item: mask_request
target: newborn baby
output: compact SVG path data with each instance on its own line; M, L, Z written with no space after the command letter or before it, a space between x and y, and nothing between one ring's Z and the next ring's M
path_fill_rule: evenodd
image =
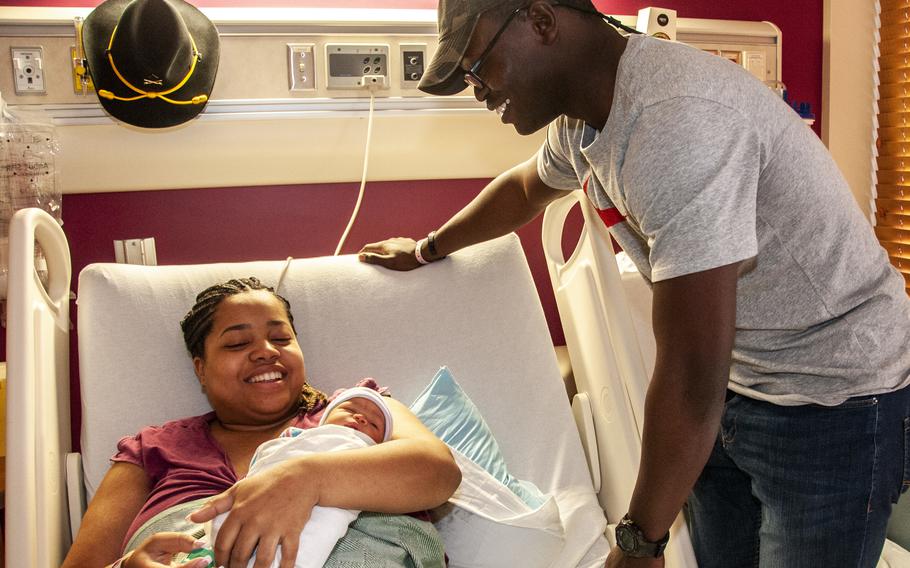
M374 390L364 387L356 387L345 390L331 401L324 412L319 426L312 429L288 428L282 432L278 438L265 442L258 447L251 461L248 477L263 471L288 459L317 452L362 448L389 440L393 431L392 415L382 396ZM356 519L360 511L330 507L315 506L301 534L295 568L321 568L337 542L347 531L348 525ZM223 513L214 519L210 530L206 530L211 547L228 513ZM271 566L277 568L281 558L280 547ZM256 558L255 553L247 565L252 568Z

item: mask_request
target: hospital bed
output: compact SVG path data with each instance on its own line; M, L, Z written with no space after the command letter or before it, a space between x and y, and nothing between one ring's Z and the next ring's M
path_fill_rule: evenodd
M510 472L556 498L564 540L549 564L554 567L601 567L610 546L604 531L619 519L631 493L640 445L636 426L647 375L647 352L638 345L647 332L621 297L641 284L620 274L602 240L604 235L586 201L573 194L551 208L545 221L545 239L579 392L570 410L534 284L518 239L513 235L467 249L413 273L392 272L342 257L184 266L89 265L79 276L77 307L82 415L81 455L70 453L68 372L70 263L65 237L54 220L39 210L22 210L12 219L8 333L7 566L57 567L78 528L85 505L99 485L118 439L148 425L208 411L180 337L178 323L199 290L227 278L255 275L287 297L292 305L311 383L328 392L368 376L389 387L397 399L410 403L445 364L479 409L501 447ZM535 548L535 530L512 530L504 520L503 540L482 544L478 558L464 563L450 552L453 566L519 566L495 555L507 543L515 553ZM565 259L554 243L567 213L577 201L588 219L576 252ZM677 523L666 565L671 568L695 566L683 526ZM581 343L583 325L596 326L602 347L608 337L613 353L591 360L592 349ZM37 239L47 257L49 280L46 289L35 276L33 248ZM605 298L616 296L599 315L584 322L581 314ZM580 291L570 292L574 282L583 284ZM634 383L617 379L625 373Z

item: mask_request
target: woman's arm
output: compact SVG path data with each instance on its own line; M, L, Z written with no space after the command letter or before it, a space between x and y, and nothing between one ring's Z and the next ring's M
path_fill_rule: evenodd
M70 568L92 566L98 567L109 565L119 558L123 541L130 525L143 506L149 494L149 481L144 471L137 465L121 462L115 462L105 476L98 490L89 505L74 543L64 561L63 568Z
M403 513L431 508L445 502L460 484L461 474L447 447L437 438L400 402L387 400L394 419L393 437L387 442L363 449L314 454L293 459L240 482L191 516L193 522L204 522L225 511L232 511L219 531L215 547L216 563L232 567L246 566L247 560L257 546L257 562L268 567L278 545L282 546L282 568L294 566L300 534L315 505L393 513Z
M406 513L432 508L444 503L454 492L461 480L461 474L448 447L423 425L407 407L396 400L387 398L386 401L393 415L394 428L392 438L387 442L356 452L335 452L318 454L312 457L323 462L320 466L326 474L321 487L319 505L392 513Z

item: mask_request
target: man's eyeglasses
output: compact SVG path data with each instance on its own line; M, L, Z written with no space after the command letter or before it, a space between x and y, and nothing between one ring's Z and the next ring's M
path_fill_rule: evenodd
M501 36L519 12L526 9L528 7L520 7L512 12L505 21L493 37L484 50L471 67L470 69L465 72L464 79L465 83L477 89L483 90L487 88L485 82L479 77L478 73L485 60Z
M483 64L502 34L503 34L513 19L517 16L519 12L528 8L528 6L524 6L513 11L504 22L469 70L465 72L464 79L465 83L470 86L480 90L488 89L485 82L481 79L478 73ZM622 24L619 20L596 11L587 10L570 5L557 3L551 4L555 7L560 6L587 14L599 16L607 21L612 25L630 33L642 33Z

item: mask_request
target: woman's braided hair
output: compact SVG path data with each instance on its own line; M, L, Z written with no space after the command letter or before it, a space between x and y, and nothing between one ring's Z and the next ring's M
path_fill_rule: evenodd
M255 276L246 278L231 279L223 283L210 286L196 296L196 302L180 322L185 344L192 358L204 358L204 346L205 340L211 331L218 306L226 297L242 293L261 290L268 291L283 304L289 322L295 335L297 334L289 302L272 288L263 284ZM301 393L300 404L305 411L316 410L327 402L326 396L305 382Z

